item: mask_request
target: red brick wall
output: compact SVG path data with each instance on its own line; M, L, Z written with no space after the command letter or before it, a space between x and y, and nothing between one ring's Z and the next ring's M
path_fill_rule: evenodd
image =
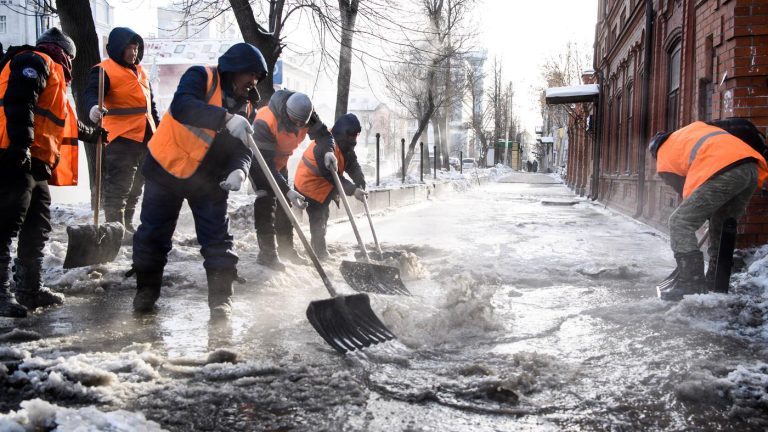
M666 128L667 100L668 49L675 40L682 42L682 58L678 124L682 126L696 120L741 117L750 118L764 133L768 132L768 0L652 0L655 13L652 49L652 68L650 80L648 137ZM610 0L599 0L595 48L595 67L601 86L601 101L602 117L599 134L583 134L583 126L572 124L571 147L566 182L576 190L593 195L610 206L666 230L669 216L681 200L672 190L661 182L655 172L655 162L645 150L647 143L640 142L641 100L646 1L625 2ZM737 247L744 247L768 243L768 200L756 193L739 225ZM593 140L599 136L600 170L597 191L590 191L593 161ZM630 84L633 90L632 137L628 137L626 93ZM639 187L640 151L645 159L645 187L641 191ZM616 94L622 94L620 131L616 120ZM637 214L638 201L641 196L645 198L641 212ZM621 22L622 12L628 18ZM602 13L607 2L607 14ZM615 39L610 33L617 30Z

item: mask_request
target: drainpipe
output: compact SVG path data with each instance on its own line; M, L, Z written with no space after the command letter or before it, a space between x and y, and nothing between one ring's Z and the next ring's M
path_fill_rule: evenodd
M636 212L634 217L639 218L643 213L645 203L646 159L646 144L648 140L648 129L650 114L649 98L652 55L653 29L654 10L652 0L646 0L646 15L644 43L644 60L641 105L639 140L640 140L638 164L638 198Z
M593 156L593 172L591 192L589 197L592 201L597 200L599 193L600 161L601 153L602 131L603 127L602 123L604 99L603 95L604 87L602 70L595 68L595 72L598 78L599 94L598 94L596 118L594 123L596 128L595 134Z

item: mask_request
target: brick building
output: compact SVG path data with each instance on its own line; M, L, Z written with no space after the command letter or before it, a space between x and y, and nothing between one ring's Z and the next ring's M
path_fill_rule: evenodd
M566 181L575 191L606 203L613 208L665 230L669 216L679 203L680 197L660 180L655 171L655 162L647 151L648 138L658 131L670 131L694 121L738 117L749 118L764 134L768 129L768 0L599 0L596 30L594 72L583 76L584 83L599 83L600 94L597 102L584 101L573 107L569 130L570 145ZM756 194L739 224L738 248L768 243L768 201Z

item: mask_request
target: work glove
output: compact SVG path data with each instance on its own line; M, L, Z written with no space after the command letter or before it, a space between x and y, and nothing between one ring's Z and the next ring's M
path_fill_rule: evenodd
M246 177L245 172L241 169L236 169L229 174L225 180L219 183L219 185L223 190L232 191L239 191Z
M329 171L332 170L334 171L337 170L338 162L336 157L334 153L329 151L329 152L325 153L324 158L324 165Z
M102 119L103 115L107 113L109 111L105 108L99 108L99 106L98 105L94 105L90 110L89 115L90 120L95 124L98 124L101 119Z
M248 136L253 134L254 132L249 121L243 116L235 114L230 117L225 126L230 134L231 135L239 140L248 148L250 148L248 141Z
M30 172L31 168L31 154L29 149L23 149L15 147L10 147L5 150L0 158L0 170L9 170L26 172Z
M286 194L286 196L292 205L300 209L303 209L307 207L307 204L304 196L293 190L289 190Z
M368 192L358 187L354 190L353 194L356 199L364 203L368 196Z

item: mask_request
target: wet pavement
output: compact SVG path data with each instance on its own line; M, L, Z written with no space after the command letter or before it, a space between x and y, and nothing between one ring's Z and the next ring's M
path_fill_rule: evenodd
M745 282L731 295L692 296L677 305L656 300L654 286L675 267L664 234L574 195L549 175L514 173L489 184L405 208L378 212L373 219L385 250L405 251L398 263L412 297L371 295L372 308L399 339L342 357L323 342L304 317L308 302L329 296L312 268L290 265L286 273L276 273L254 264L258 250L247 205L233 212L233 229L240 258L239 271L249 282L238 286L232 324L217 327L208 322L205 276L192 229L183 226L176 234L157 314L137 318L129 311L135 282L122 276L129 265L130 251L123 251L115 263L67 272L57 270L47 275L53 287L68 293L66 306L42 311L25 320L0 319L0 355L7 372L0 371L0 410L18 410L20 400L38 398L69 408L93 407L103 412L121 409L134 414L135 428L145 418L168 430L410 430L414 431L571 430L764 430L768 424L768 376L764 290ZM352 293L337 271L342 259L352 259L356 243L348 222L330 225L328 239L333 258L323 264L340 291ZM63 231L57 229L45 262L53 267L63 259ZM371 239L364 219L358 219L364 239Z

